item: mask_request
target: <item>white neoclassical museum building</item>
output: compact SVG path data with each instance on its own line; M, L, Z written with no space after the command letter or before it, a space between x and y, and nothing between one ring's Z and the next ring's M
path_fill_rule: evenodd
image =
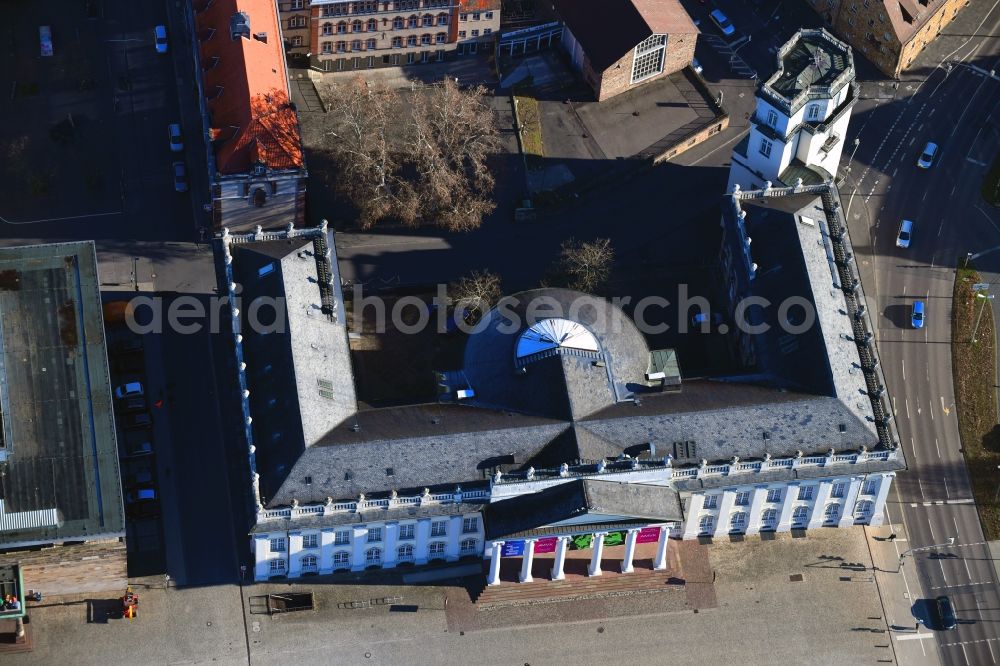
M629 572L637 544L645 544L656 568L664 567L672 540L879 524L895 472L904 468L861 289L850 260L851 248L833 184L734 192L723 199L719 318L711 318L737 369L722 376L681 377L674 350L650 349L645 336L623 310L605 299L563 289L539 289L507 297L465 338L461 366L438 374L438 401L380 408L359 408L332 235L324 227L221 237L221 274L241 303L231 310L256 513L250 536L255 580L485 558L487 583L498 584L501 559L522 558L521 580L532 579L531 558L543 552L552 558L550 577L560 579L567 550L591 550L589 574L599 576L604 545L625 545L620 570ZM256 299L280 302L280 331L251 326Z

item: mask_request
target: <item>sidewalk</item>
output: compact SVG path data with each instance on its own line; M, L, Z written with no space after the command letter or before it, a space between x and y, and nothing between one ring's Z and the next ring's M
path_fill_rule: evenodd
M904 525L887 524L880 527L864 527L865 533L871 554L878 588L898 663L940 664L935 633L917 622L913 613L913 605L924 596L911 568L908 572L905 565L900 568L900 555L910 547ZM897 535L893 541L888 540L891 534Z

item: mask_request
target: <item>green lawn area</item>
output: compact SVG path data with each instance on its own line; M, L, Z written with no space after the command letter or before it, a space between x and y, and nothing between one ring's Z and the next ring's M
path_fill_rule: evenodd
M984 180L982 188L982 196L986 201L995 206L1000 206L1000 153L998 153L991 166Z
M517 107L517 115L521 130L521 138L522 148L529 168L537 168L544 155L544 148L538 103L534 98L526 95L522 89L521 93L514 96Z
M976 502L987 540L1000 539L1000 506L995 499L1000 477L1000 428L997 423L996 402L996 335L992 309L989 303L975 296L971 286L981 279L973 266L966 268L962 259L956 274L953 304L953 368L957 413L962 444ZM973 329L979 312L983 312L976 333L976 343L971 342Z

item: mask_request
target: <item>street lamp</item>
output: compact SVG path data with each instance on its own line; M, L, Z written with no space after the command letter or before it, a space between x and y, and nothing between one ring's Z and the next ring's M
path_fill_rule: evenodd
M953 545L956 540L956 537L948 537L947 541L943 543L930 545L921 547L917 547L909 549L900 554L899 559L899 568L903 567L905 556L914 552L949 546Z
M977 341L976 337L979 325L987 300L991 300L995 298L994 295L985 293L982 291L978 291L975 296L979 299L982 299L982 304L979 312L977 316L975 325L972 334L972 343L976 343Z

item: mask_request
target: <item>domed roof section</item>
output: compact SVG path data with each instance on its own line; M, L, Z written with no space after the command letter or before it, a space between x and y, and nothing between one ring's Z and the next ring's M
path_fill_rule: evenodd
M531 325L521 334L517 344L516 357L522 359L544 352L563 349L593 352L599 352L600 348L596 339L590 331L580 323L565 318L552 318L539 321Z
M633 322L622 310L605 299L567 289L539 289L519 293L505 298L482 319L468 339L465 348L463 378L475 392L471 404L569 420L579 419L617 402L628 400L643 387L649 360L649 349L645 339Z

